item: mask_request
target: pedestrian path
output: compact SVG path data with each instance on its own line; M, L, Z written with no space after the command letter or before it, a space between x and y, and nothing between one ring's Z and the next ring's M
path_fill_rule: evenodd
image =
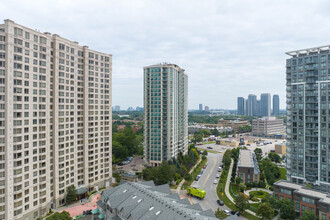
M179 184L176 190L176 193L180 194L180 192L181 188L185 181L184 178ZM189 172L190 175L193 171L201 161L201 157L200 157L196 164L193 166Z
M234 163L233 159L232 158L231 163L228 174L225 188L225 193L229 199L233 204L235 204L235 200L234 200L229 192L230 179L231 179L233 165ZM249 213L255 216L256 216L256 213L255 213L250 210L245 210L245 212Z

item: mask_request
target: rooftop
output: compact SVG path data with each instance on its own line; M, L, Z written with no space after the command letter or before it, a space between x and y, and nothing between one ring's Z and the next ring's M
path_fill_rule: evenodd
M275 183L274 184L274 185L279 186L286 187L291 189L295 189L295 192L309 196L315 197L321 199L320 202L324 202L325 203L330 204L330 194L325 193L320 191L307 188L305 186L301 185L286 181L287 180L281 180Z
M130 218L135 219L165 219L163 220L172 219L191 219L216 220L216 219L212 210L203 211L199 204L191 205L188 199L180 199L179 195L171 192L168 184L157 186L151 181L139 183L135 182L123 182L119 186L103 191L101 199L103 204L109 203L111 207L120 211L126 219ZM99 207L102 208L102 207L99 203Z
M258 163L257 164L256 158L254 152L251 151L247 149L240 149L239 158L237 167L243 167L254 168L254 174L258 174L260 173Z
M324 46L314 47L312 48L302 49L294 51L286 52L287 55L294 57L301 55L308 55L310 53L320 53L322 51L329 51L330 49L330 45L326 45Z

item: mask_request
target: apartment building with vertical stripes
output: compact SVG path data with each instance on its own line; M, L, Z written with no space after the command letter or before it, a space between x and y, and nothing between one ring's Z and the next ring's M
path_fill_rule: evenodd
M111 133L112 127L111 97L112 81L112 55L98 52L54 34L40 32L17 24L10 20L6 20L0 26L0 219L34 219L47 213L49 208L59 207L65 203L66 188L72 184L78 189L93 190L98 187L109 186L112 175Z
M165 64L155 65L144 67L144 163L148 166L158 166L164 161L174 158L181 152L184 154L188 154L188 77L185 70L174 64Z

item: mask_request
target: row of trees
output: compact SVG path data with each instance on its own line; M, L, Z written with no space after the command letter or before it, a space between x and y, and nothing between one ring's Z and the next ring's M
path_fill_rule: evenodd
M188 118L188 122L191 123L199 123L214 124L218 124L218 120L221 119L233 120L237 119L237 116L229 115L215 116L203 115L199 115L191 113L189 113ZM246 120L252 122L252 119L255 117L249 116L239 116L242 120Z
M245 133L252 132L252 126L248 125L244 125L246 126L240 127L238 129L238 133Z
M113 164L120 162L126 158L130 156L137 155L143 155L143 135L141 129L134 133L132 128L130 127L126 127L126 128L119 131L115 133L113 133L112 140L112 158Z
M171 159L173 160L165 161L158 167L145 168L143 171L143 176L144 180L153 180L156 185L160 185L164 184L169 183L174 180L175 181L181 180L183 178L187 180L191 180L191 176L188 171L194 166L199 159L200 156L194 144L190 144L189 147L188 154L184 155L180 152L176 160L175 158ZM204 159L206 158L204 155Z

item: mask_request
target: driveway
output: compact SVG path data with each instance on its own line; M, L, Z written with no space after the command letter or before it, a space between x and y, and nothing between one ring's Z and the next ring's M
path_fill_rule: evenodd
M122 170L126 172L142 172L143 168L144 170L143 161L143 157L141 156L137 156L139 157L134 157L130 163L122 166L116 165L118 170Z

